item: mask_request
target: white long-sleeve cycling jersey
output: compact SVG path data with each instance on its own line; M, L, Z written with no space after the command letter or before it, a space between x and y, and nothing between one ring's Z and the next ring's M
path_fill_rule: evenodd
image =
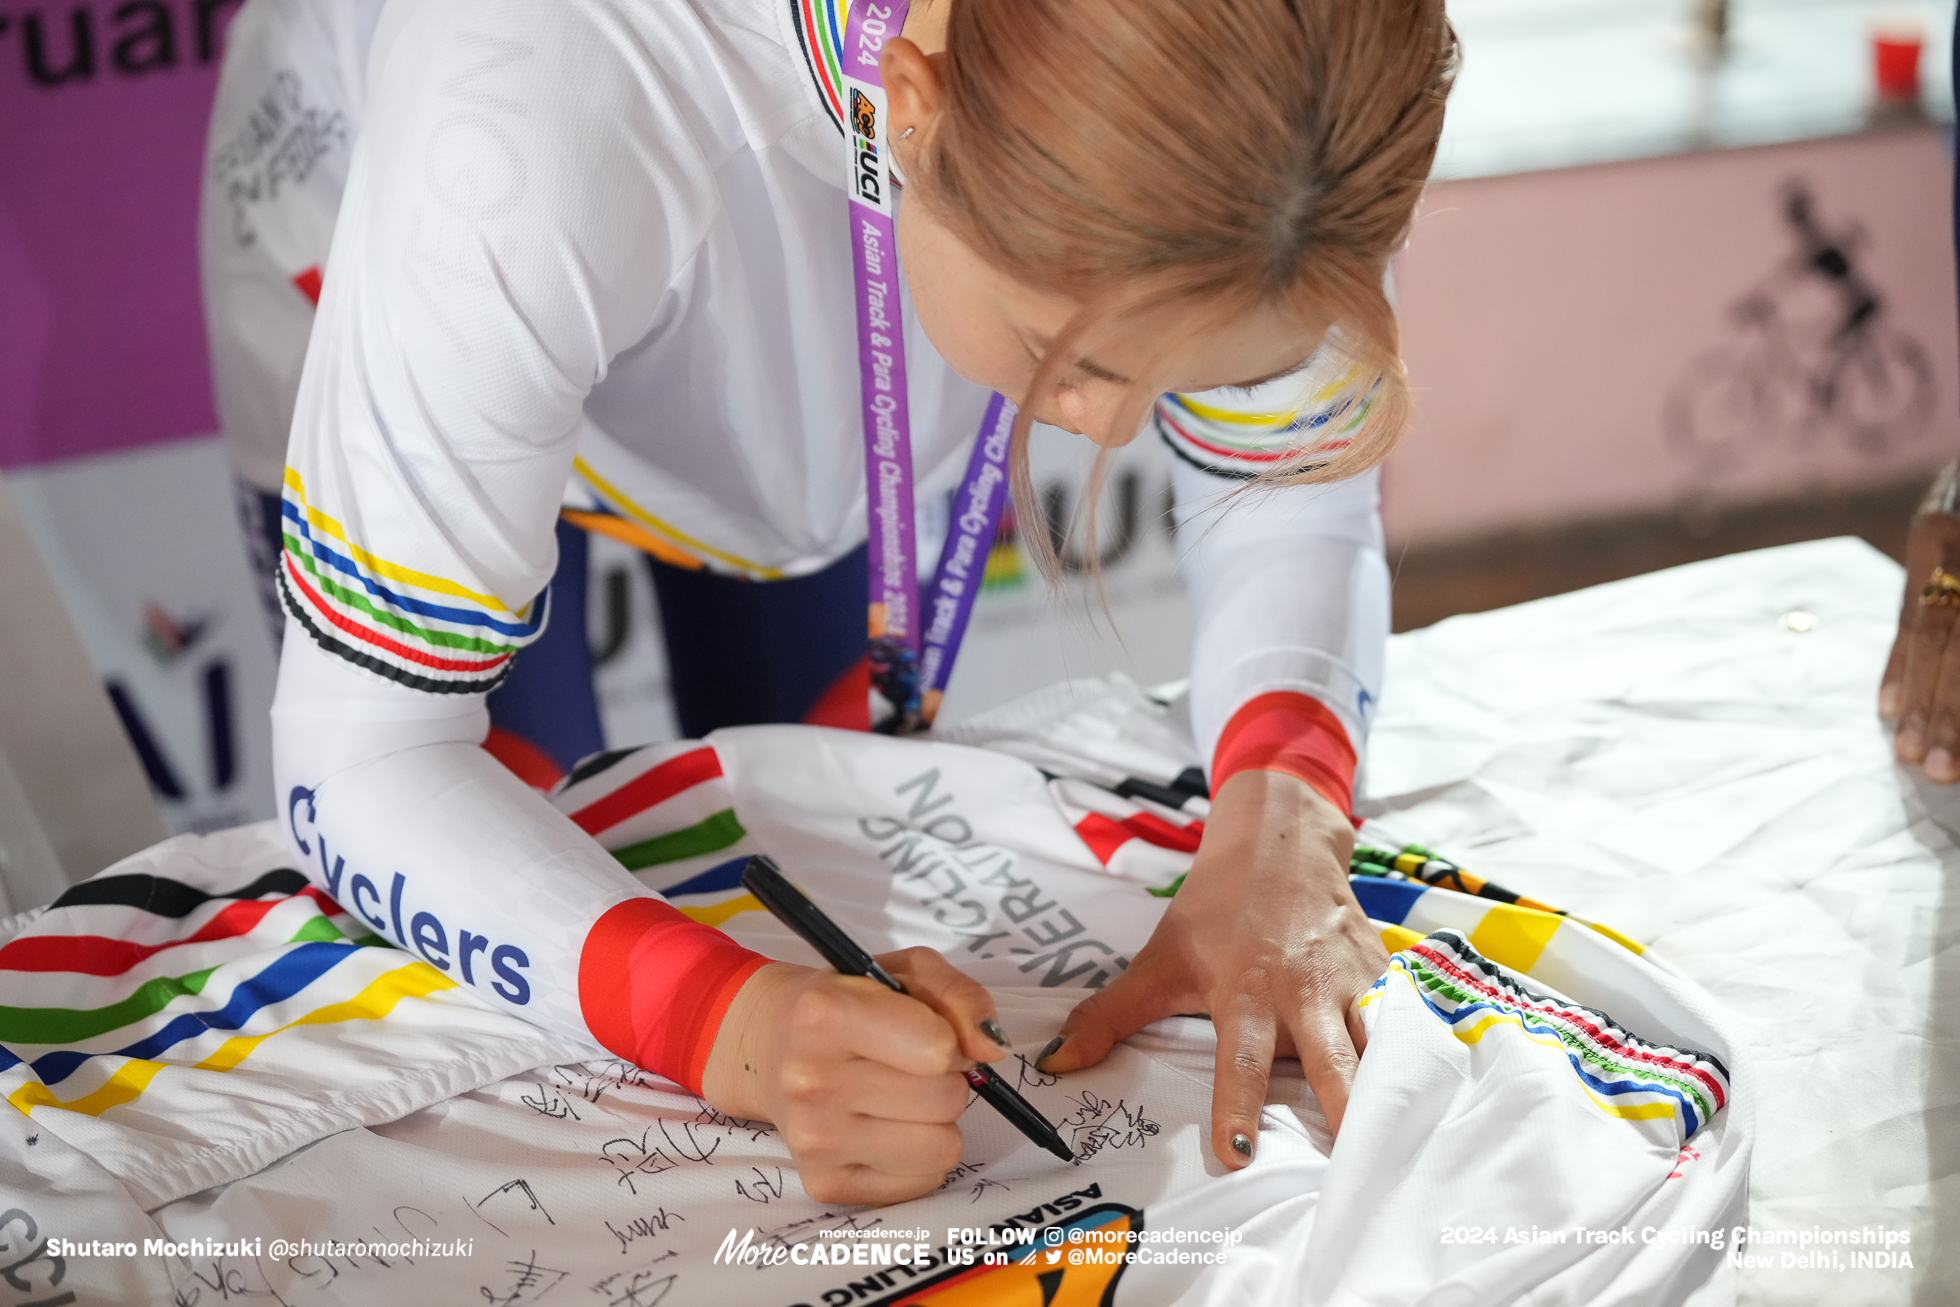
M569 480L663 543L713 568L764 580L822 569L865 540L865 503L836 43L843 24L834 0L251 0L233 26L211 136L203 232L207 302L225 435L246 478L283 485L286 550L278 577L290 619L275 715L275 769L289 816L303 810L306 842L398 866L443 895L495 895L570 866L609 884L598 847L469 747L485 730L480 701L549 617L540 598L556 563L553 524ZM1306 698L1314 710L1289 730L1320 731L1346 752L1346 786L1378 689L1389 602L1374 474L1332 486L1232 492L1309 429L1332 441L1367 405L1355 378L1313 370L1256 394L1165 397L1145 434L1172 452L1180 546L1196 613L1193 717L1205 755L1249 705ZM906 308L916 478L922 499L953 488L987 397L941 360Z

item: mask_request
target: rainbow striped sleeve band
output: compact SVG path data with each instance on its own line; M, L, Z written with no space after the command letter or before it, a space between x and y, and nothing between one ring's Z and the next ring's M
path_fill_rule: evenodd
M1388 970L1359 1001L1364 1006L1389 985L1410 984L1426 1006L1460 1040L1473 1045L1495 1027L1515 1027L1534 1042L1562 1050L1569 1067L1595 1105L1608 1114L1632 1121L1672 1120L1680 1129L1679 1142L1684 1144L1727 1104L1730 1090L1729 1071L1715 1056L1703 1052L1648 1042L1628 1032L1603 1013L1559 997L1533 992L1509 971L1479 954L1458 931L1440 930L1394 954Z
M1305 380L1295 375L1247 391L1223 390L1194 395L1168 393L1158 399L1153 420L1158 434L1178 458L1210 474L1244 481L1312 454L1333 454L1347 447L1373 405L1380 379L1365 384L1359 366L1346 366L1337 371L1308 367Z
M508 674L514 654L544 631L549 591L515 612L496 597L377 556L351 537L341 522L310 502L299 472L287 468L282 503L284 548L277 575L285 607L318 644L355 664L414 689L436 693L483 693L495 687Z

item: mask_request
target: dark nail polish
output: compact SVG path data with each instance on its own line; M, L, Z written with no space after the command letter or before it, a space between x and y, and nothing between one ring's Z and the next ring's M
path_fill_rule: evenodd
M1236 1133L1231 1138L1230 1143L1232 1150L1249 1159L1253 1156L1253 1142L1246 1134Z
M1055 1054L1062 1046L1065 1040L1065 1036L1058 1035L1048 1043L1034 1060L1033 1064L1038 1070L1044 1062Z
M983 1034L1000 1047L1005 1048L1009 1047L1009 1042L997 1020L993 1018L986 1018L978 1022L978 1027Z

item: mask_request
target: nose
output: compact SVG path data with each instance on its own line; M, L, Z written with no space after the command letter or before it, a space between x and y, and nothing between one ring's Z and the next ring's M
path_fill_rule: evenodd
M1124 388L1112 383L1098 382L1091 385L1057 388L1053 401L1064 420L1054 424L1090 439L1107 448L1116 448L1128 444L1137 433L1133 430L1118 430L1117 426L1129 397Z
M1072 434L1082 435L1083 431L1079 423L1064 406L1058 403L1058 392L1052 389L1048 397L1039 402L1029 402L1025 397L1016 405L1028 412L1034 422L1068 431Z

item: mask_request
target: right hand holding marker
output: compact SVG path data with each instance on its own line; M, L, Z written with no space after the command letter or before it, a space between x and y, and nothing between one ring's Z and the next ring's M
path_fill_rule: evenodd
M743 986L725 1017L703 1076L704 1096L718 1109L734 1116L771 1121L782 1131L808 1196L822 1203L885 1205L924 1195L939 1187L960 1158L963 1139L956 1123L971 1094L960 1072L978 1061L995 1061L1006 1054L992 1001L986 990L931 949L914 948L882 955L876 960L909 991L899 995L868 979L782 963L766 965Z

